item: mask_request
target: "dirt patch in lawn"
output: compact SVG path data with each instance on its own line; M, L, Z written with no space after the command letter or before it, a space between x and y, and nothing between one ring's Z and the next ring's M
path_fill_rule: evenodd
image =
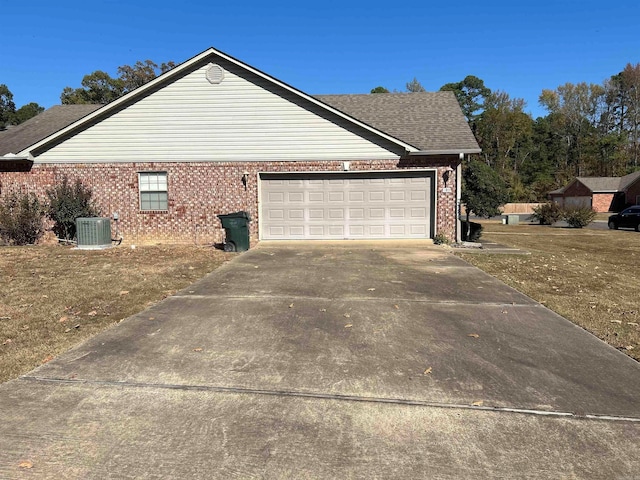
M51 359L83 340L136 313L185 287L218 267L233 256L208 246L140 246L135 249L124 247L96 251L78 250L67 247L42 245L31 247L0 247L0 378L0 382L16 377Z
M633 231L598 231L586 229L555 228L546 226L528 225L510 226L488 221L483 223L484 229L482 239L530 251L531 256L458 254L463 258L589 331L606 342L640 361L640 234Z

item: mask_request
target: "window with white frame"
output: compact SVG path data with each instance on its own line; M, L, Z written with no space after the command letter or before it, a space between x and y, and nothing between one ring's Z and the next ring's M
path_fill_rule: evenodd
M140 211L164 211L168 210L167 172L139 172Z

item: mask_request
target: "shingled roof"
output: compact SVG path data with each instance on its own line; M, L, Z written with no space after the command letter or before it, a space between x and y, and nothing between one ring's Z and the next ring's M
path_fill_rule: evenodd
M472 133L455 97L452 92L417 92L413 93L390 93L335 95L318 95L313 97L369 125L416 147L425 152L434 153L479 153L480 149L476 140Z
M640 177L640 171L621 177L577 177L577 180L584 184L586 186L593 192L612 192L623 191Z
M621 177L577 177L564 187L549 192L549 195L561 195L576 181L581 183L587 187L592 193L612 193L624 191L637 180L640 179L640 171L638 171Z
M16 154L21 151L98 109L104 105L86 104L81 105L58 105L50 108L21 124L0 132L0 156L11 153Z
M593 192L615 192L619 190L621 177L577 177L577 180L583 184Z

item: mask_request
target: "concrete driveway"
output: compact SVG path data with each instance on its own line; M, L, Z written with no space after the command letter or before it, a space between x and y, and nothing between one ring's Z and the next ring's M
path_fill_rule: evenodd
M436 246L420 242L264 243L174 296L124 322L22 378L0 385L0 478L398 478L638 478L640 470L640 365L537 303Z

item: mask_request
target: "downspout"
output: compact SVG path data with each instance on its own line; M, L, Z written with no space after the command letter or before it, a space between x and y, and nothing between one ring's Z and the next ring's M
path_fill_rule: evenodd
M462 163L464 159L464 154L460 152L459 157L460 161L456 168L456 209L455 207L456 215L456 242L459 243L462 241L462 234L461 229L462 227L460 218L461 216L461 185Z

